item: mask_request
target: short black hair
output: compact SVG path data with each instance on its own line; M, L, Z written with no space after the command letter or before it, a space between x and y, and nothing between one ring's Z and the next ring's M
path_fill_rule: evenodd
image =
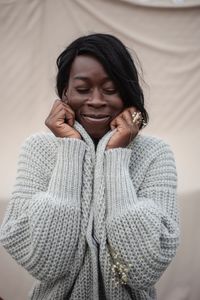
M111 79L116 85L125 107L135 106L140 111L145 122L148 123L148 114L144 106L144 95L139 80L139 74L133 59L126 47L119 39L112 35L100 33L95 33L80 37L75 40L61 53L57 59L57 63L58 71L56 81L56 86L58 95L61 99L64 91L68 83L71 66L76 56L85 54L93 56L102 64Z

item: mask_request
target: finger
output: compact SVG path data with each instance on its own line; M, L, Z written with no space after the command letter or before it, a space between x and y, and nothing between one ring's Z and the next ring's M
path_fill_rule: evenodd
M59 122L63 120L63 124L64 123L65 117L65 110L63 107L61 110L57 112L54 116L51 116L51 120L55 122L59 121Z
M59 113L64 110L65 110L63 106L61 105L60 105L56 107L54 111L51 112L49 116L52 118L56 117L58 113Z
M57 108L56 107L60 106L61 103L62 105L62 101L58 99L56 99L53 104L51 111L53 111Z
M128 125L132 127L133 125L133 118L131 113L130 110L125 110L122 114L123 119L127 122Z
M140 111L135 107L130 107L127 109L131 115L133 124L136 125L137 125L141 126L142 120L142 115Z
M73 110L70 106L71 105L69 105L65 103L64 102L64 106L73 116L75 120L75 112Z
M61 100L56 100L53 105L49 114L50 115L52 115L53 116L63 108L63 104L62 104Z
M49 115L46 120L45 123L47 127L52 128L56 126L60 126L63 122L64 123L65 116L65 112L64 107L63 109L59 111L56 115L52 116L53 115Z
M116 117L111 121L110 126L112 130L116 128L117 126L116 119L118 118ZM118 117L119 117L119 116L118 115Z
M74 119L75 121L74 116L71 112L70 110L69 112L69 110L65 108L65 118L67 123L72 127L74 124Z
M128 107L130 108L127 108L121 113L124 119L130 127L135 127L137 125L141 125L142 119L141 114L137 108L133 107Z
M64 107L65 109L65 115L67 123L71 126L73 126L75 121L75 114L73 110L69 107Z
M139 112L137 113L136 114L133 118L133 121L134 125L136 125L139 129L142 123L142 116L140 112Z
M75 114L73 110L72 110L70 106L67 105L60 101L59 105L58 105L52 113L51 116L51 118L55 118L62 117L64 121L65 119L67 124L68 123L71 126L73 126L75 118Z
M128 111L131 116L131 118L132 126L130 127L131 129L130 141L137 135L140 129L140 127L142 123L142 115L140 111L135 107L132 107L128 108Z
M135 112L138 113L136 112L140 112L139 111L136 107L132 106L126 109L129 111L130 111L131 115L132 114Z
M122 114L121 114L114 119L113 120L111 123L111 129L113 129L118 127L122 128L121 127L125 128L129 127L128 128L130 127L128 126L126 121L123 119Z

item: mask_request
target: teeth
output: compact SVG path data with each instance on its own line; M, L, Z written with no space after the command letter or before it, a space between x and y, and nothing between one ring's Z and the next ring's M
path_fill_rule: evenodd
M84 117L87 117L95 119L103 119L109 117L107 116L100 117L90 116L84 115Z

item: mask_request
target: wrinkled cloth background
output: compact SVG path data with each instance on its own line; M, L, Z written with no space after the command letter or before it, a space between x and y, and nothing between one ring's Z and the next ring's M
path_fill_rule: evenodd
M129 48L134 58L136 53L142 65L143 88L145 92L146 106L149 112L150 120L148 127L142 133L161 137L170 144L174 152L177 164L179 182L178 191L182 235L181 242L177 255L157 285L159 300L200 300L200 287L199 283L200 271L200 163L200 43L200 1L168 0L159 1L153 0L120 0L0 0L0 134L1 138L0 157L0 215L2 219L15 180L17 163L20 146L26 137L37 131L46 131L44 121L56 97L55 84L56 68L55 61L59 53L74 39L81 35L96 32L110 33L118 36ZM31 287L33 280L29 274L25 271L0 247L0 296L6 300L25 300Z

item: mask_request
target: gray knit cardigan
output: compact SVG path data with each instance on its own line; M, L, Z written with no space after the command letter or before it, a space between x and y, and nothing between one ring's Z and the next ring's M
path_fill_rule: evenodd
M1 227L0 240L2 244L12 257L37 279L30 294L28 299L47 300L60 300L64 299L77 300L127 300L132 299L139 300L156 299L154 285L168 266L175 254L179 239L179 231L177 217L176 192L177 178L173 155L168 145L158 138L139 135L131 142L127 148L118 148L105 150L107 143L114 131L108 132L99 142L96 151L92 140L82 126L77 121L74 126L82 135L82 140L71 138L58 138L50 133L35 134L27 139L22 147L19 160L15 188Z

